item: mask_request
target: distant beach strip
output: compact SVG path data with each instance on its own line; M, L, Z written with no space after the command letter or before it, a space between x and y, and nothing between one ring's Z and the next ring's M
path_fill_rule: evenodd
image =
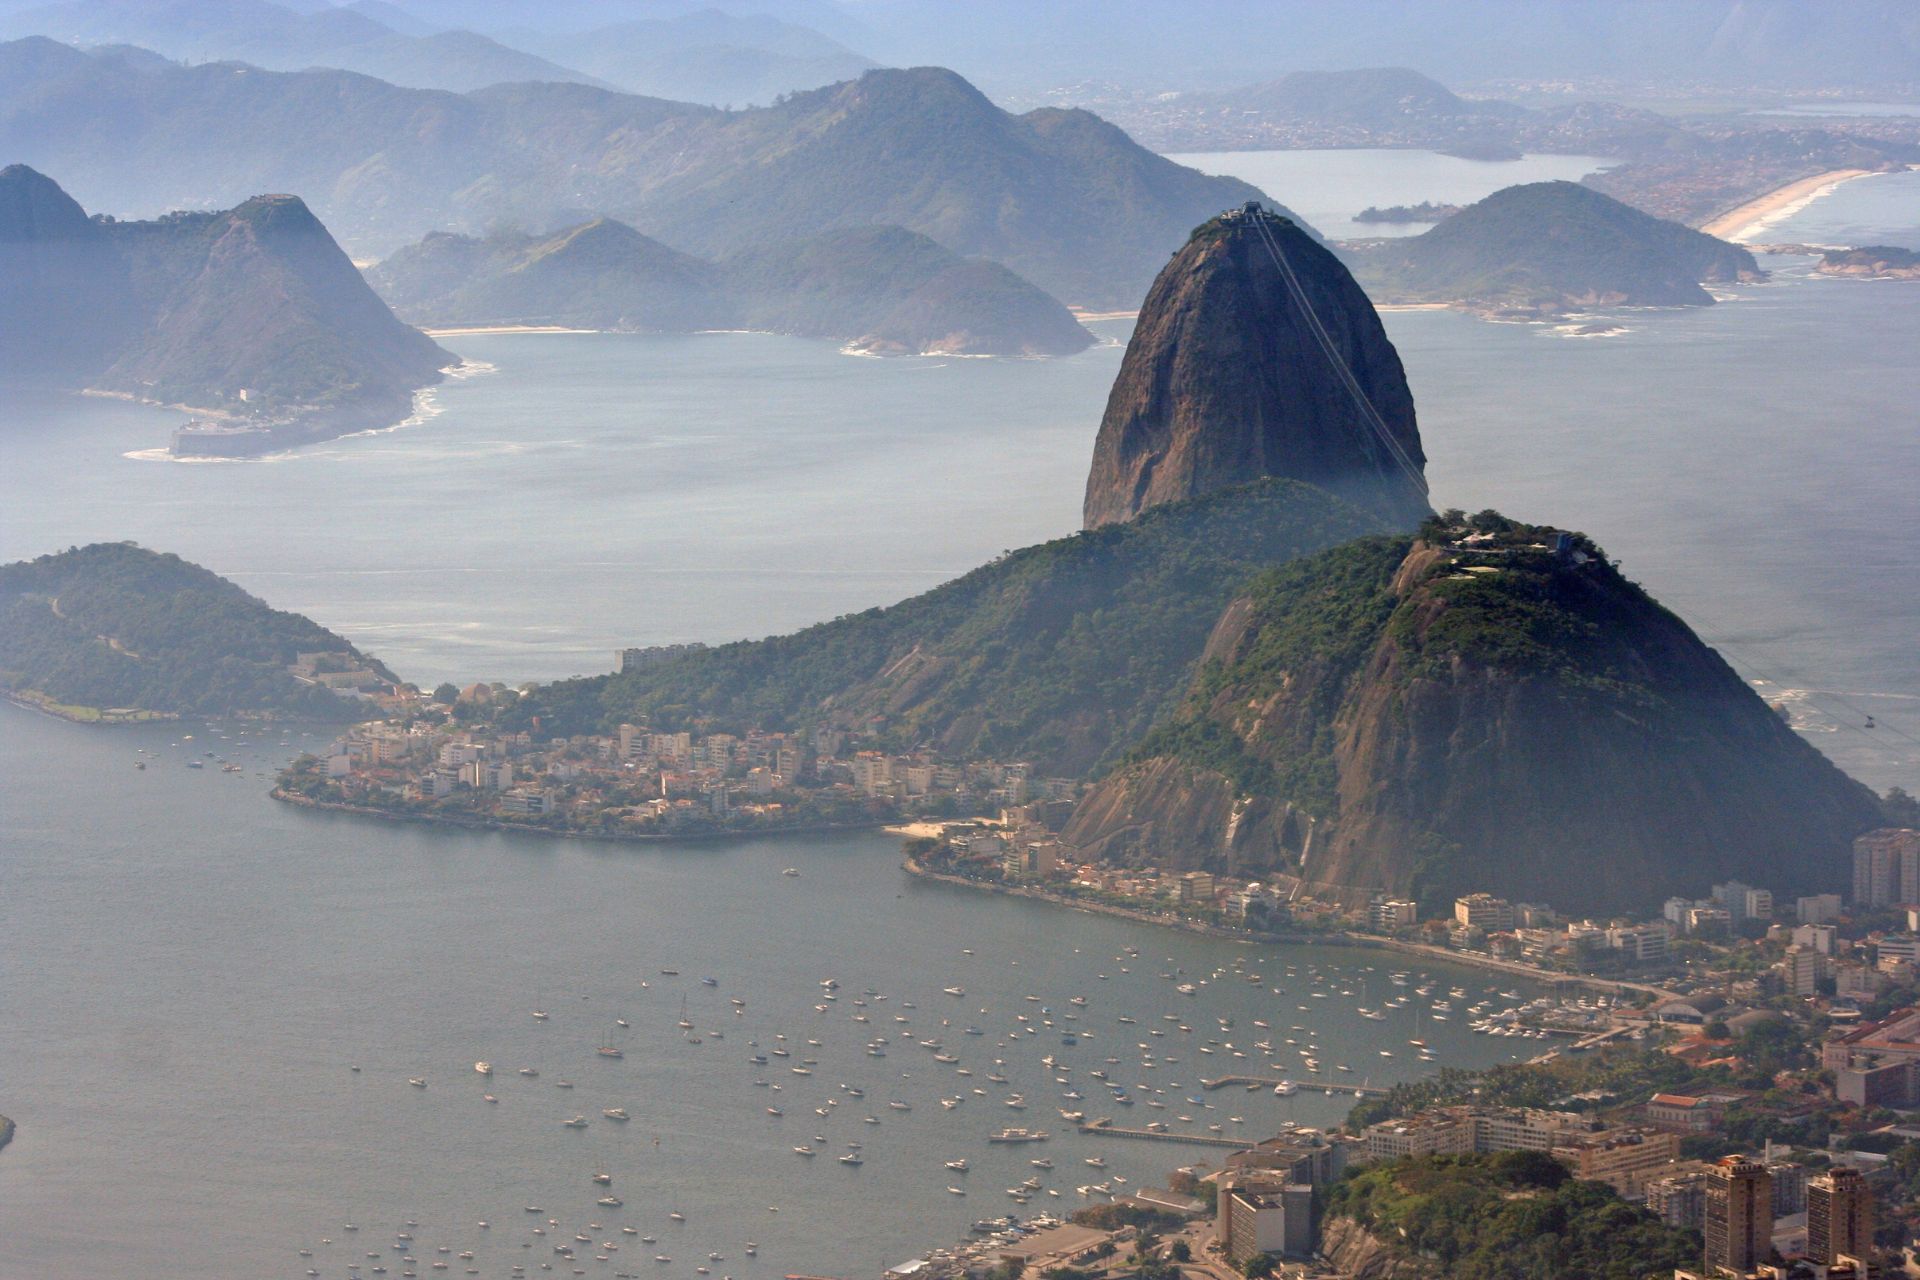
M1744 243L1768 228L1799 212L1818 199L1830 193L1845 182L1869 175L1876 171L1856 168L1829 171L1793 182L1747 202L1704 224L1700 229L1707 234L1735 243Z

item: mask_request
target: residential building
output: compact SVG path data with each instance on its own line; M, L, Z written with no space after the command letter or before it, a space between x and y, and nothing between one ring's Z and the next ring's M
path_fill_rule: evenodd
M1183 874L1179 879L1179 901L1183 904L1213 905L1215 887L1214 878L1210 873L1202 871L1191 871Z
M1608 946L1624 953L1629 962L1636 964L1661 963L1669 957L1670 933L1665 923L1610 928L1606 935Z
M1827 976L1827 958L1818 951L1797 944L1789 947L1784 957L1774 968L1781 977L1786 993L1800 998L1816 994L1820 980Z
M1685 1229L1701 1229L1704 1219L1707 1176L1703 1166L1651 1180L1645 1186L1645 1206L1668 1225Z
M1487 933L1512 931L1514 924L1513 905L1508 901L1485 893L1476 893L1455 899L1455 921L1467 929L1479 929Z
M1876 965L1884 972L1891 972L1894 965L1920 963L1920 935L1908 933L1890 933L1881 936L1875 943Z
M1865 907L1883 907L1905 902L1920 902L1920 831L1898 828L1882 828L1857 837L1853 843L1853 903Z
M1369 924L1375 932L1390 933L1413 927L1417 924L1417 904L1409 900L1389 899L1382 897L1373 900L1369 907Z
M1615 1129L1565 1138L1554 1146L1551 1153L1581 1179L1606 1182L1624 1197L1637 1197L1649 1182L1665 1174L1679 1157L1681 1139L1677 1133L1642 1129Z
M1765 1159L1772 1186L1772 1211L1776 1219L1805 1212L1808 1205L1809 1174L1805 1167L1793 1161Z
M1353 1144L1349 1141L1329 1142L1320 1131L1305 1128L1292 1130L1225 1157L1227 1170L1267 1170L1287 1184L1301 1183L1322 1187L1338 1180L1346 1170L1348 1153Z
M1833 1265L1842 1255L1864 1259L1871 1256L1874 1231L1874 1207L1872 1194L1860 1172L1849 1167L1834 1167L1807 1183L1807 1257L1818 1265Z
M1034 841L1030 842L1012 841L1008 846L1002 858L1002 871L1005 878L1017 880L1042 878L1052 875L1057 867L1059 846L1053 841Z
M1309 1258L1313 1253L1312 1187L1302 1184L1274 1185L1257 1180L1248 1185L1236 1185L1221 1189L1219 1207L1221 1245L1228 1258L1239 1267L1263 1253L1284 1258Z
M553 798L552 792L534 788L517 788L508 791L502 796L499 805L501 812L530 816L539 816L552 812Z
M1773 1223L1771 1178L1763 1163L1731 1155L1717 1162L1709 1171L1706 1178L1703 1223L1705 1242L1704 1264L1708 1275L1720 1268L1746 1274L1765 1262L1770 1252Z
M1842 901L1840 894L1822 894L1799 898L1797 902L1797 918L1803 925L1822 925L1831 923L1841 917Z
M1713 905L1697 905L1687 909L1685 921L1685 930L1690 935L1713 936L1727 933L1731 928L1733 921L1732 914L1725 908Z
M1837 931L1833 924L1818 923L1814 924L1802 924L1791 930L1790 939L1793 944L1808 948L1830 958L1836 953Z

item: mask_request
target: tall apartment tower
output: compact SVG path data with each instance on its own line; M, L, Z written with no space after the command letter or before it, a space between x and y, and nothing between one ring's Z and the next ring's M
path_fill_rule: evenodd
M1808 1256L1815 1263L1831 1266L1841 1254L1865 1260L1870 1256L1874 1230L1873 1201L1865 1180L1856 1169L1834 1168L1808 1182Z
M1749 1273L1769 1258L1773 1225L1771 1177L1764 1164L1736 1156L1725 1157L1709 1171L1706 1183L1704 1220L1705 1270L1711 1276L1718 1268Z

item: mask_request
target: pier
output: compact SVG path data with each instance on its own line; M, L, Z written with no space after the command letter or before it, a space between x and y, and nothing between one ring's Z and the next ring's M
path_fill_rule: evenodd
M1180 1133L1118 1127L1112 1124L1110 1119L1102 1119L1080 1123L1076 1126L1079 1133L1112 1136L1242 1150L1255 1146L1255 1140L1215 1135Z
M1386 1087L1301 1080L1292 1080L1292 1084L1299 1090L1323 1093L1327 1095L1351 1095L1357 1097L1384 1097L1390 1092ZM1279 1078L1231 1075L1209 1080L1203 1079L1200 1083L1203 1090L1212 1091L1234 1085L1256 1085L1271 1088L1284 1082Z

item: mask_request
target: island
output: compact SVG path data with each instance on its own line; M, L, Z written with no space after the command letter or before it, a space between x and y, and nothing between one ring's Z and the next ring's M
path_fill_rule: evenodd
M0 567L0 690L11 701L74 721L105 724L196 715L353 721L373 712L375 694L393 692L395 679L385 666L334 633L299 615L273 609L234 584L180 558L127 543L102 543Z
M1859 248L1825 251L1814 268L1819 274L1860 279L1899 280L1920 280L1920 252L1897 246L1867 246Z
M1460 212L1464 206L1453 204L1424 201L1414 205L1369 206L1354 216L1354 221L1362 223L1406 224L1411 223L1437 223Z
M1373 298L1397 304L1443 304L1491 318L1549 318L1601 308L1627 306L1706 306L1715 300L1704 284L1731 285L1765 278L1749 250L1644 213L1582 184L1547 182L1505 188L1445 219L1418 236L1348 245L1344 255Z

